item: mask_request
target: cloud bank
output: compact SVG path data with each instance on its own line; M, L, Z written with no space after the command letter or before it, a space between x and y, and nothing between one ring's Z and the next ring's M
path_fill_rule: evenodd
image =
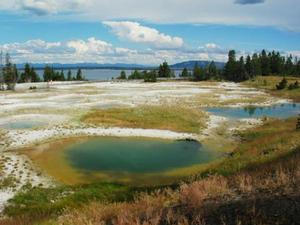
M184 43L182 38L178 37L174 37L161 33L157 30L149 27L143 26L136 22L125 21L117 22L110 21L106 21L102 23L104 24L111 28L113 32L114 33L119 37L128 40L132 42L141 43L145 43L156 48L165 49L179 48L183 46Z
M39 63L54 63L58 62L63 63L91 62L104 63L130 63L150 65L157 65L165 60L171 63L173 63L190 60L206 60L225 61L227 58L227 50L220 47L213 43L209 43L196 49L187 49L183 48L177 49L158 49L136 50L114 46L110 43L92 37L85 40L71 40L64 42L47 42L43 40L30 40L25 42L11 43L0 45L0 49L11 54L14 63L22 63L26 62Z

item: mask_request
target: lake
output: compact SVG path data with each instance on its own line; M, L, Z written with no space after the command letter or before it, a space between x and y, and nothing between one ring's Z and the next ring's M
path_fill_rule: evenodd
M109 80L113 78L117 78L122 70L118 69L82 69L82 72L86 79L93 81L100 80ZM43 78L43 70L36 70L36 71L41 78ZM72 69L71 71L73 76L76 76L77 70L78 69ZM132 70L123 70L125 71L127 76L131 74L132 72ZM173 72L178 76L181 71L177 70ZM64 72L66 78L68 70L65 69ZM55 70L60 72L62 70ZM24 72L22 71L20 70L20 72Z
M260 118L265 116L268 117L272 117L276 118L283 119L294 116L297 116L300 112L300 103L286 103L284 104L279 104L270 106L262 107L249 106L247 107L220 107L210 108L204 109L207 111L215 115L235 119L256 118Z
M172 182L181 177L185 177L194 173L199 169L199 166L212 161L218 157L217 153L195 141L176 141L156 139L138 138L97 137L96 137L91 138L76 138L61 140L56 142L38 146L27 151L27 153L33 161L46 172L63 183L70 184L97 182L119 182L139 185L164 184Z

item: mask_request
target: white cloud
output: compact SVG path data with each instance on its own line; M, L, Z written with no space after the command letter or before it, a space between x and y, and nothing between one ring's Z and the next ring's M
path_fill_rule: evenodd
M227 56L227 51L225 50L221 51L220 47L215 49L204 47L196 49L188 49L184 48L176 49L156 49L138 50L119 47L114 46L110 43L92 37L85 40L70 40L66 42L48 42L41 40L31 40L19 43L10 43L0 46L0 50L10 53L14 62L17 63L31 62L36 63L53 63L57 62L62 63L88 62L109 63L130 63L150 65L156 65L166 60L170 63L174 63L189 60L206 60L225 61ZM210 47L211 44L206 46Z
M220 47L220 46L214 43L208 43L195 49L184 48L174 49L154 49L138 50L119 47L98 39L92 37L85 40L71 40L64 42L47 42L43 40L31 40L19 43L11 43L0 45L0 49L11 54L14 63L22 63L26 62L39 63L74 63L85 62L108 63L129 63L149 65L157 65L166 60L171 64L184 61L193 60L211 60L223 62L227 60L228 49ZM300 56L300 51L294 51L292 52L282 52L283 55L293 54L295 56ZM240 56L253 53L254 52L237 51L237 56Z
M67 46L75 50L76 54L83 54L87 53L92 54L100 54L105 53L105 54L114 52L113 51L113 49L112 45L104 41L98 40L96 38L92 37L87 40L88 41L80 40L75 40L67 42Z
M206 46L205 47L208 49L215 49L219 47L214 43L208 43L204 45Z
M21 10L26 11L30 13L38 15L55 14L63 12L76 12L88 2L91 0L1 0L0 5L0 9L9 10Z
M114 33L119 37L133 42L140 43L146 43L151 45L155 47L156 48L163 48L161 49L168 48L166 49L178 48L182 47L184 43L183 39L179 37L174 37L161 33L157 30L149 27L143 26L139 23L135 22L125 21L116 22L112 21L106 21L102 23L104 24L111 28L113 32Z
M16 9L28 11L34 14L42 15L48 13L60 13L69 12L69 15L64 15L64 19L97 21L102 20L118 20L122 19L133 20L144 20L156 23L186 23L209 24L249 25L262 26L272 26L296 31L300 31L299 14L300 16L300 7L299 0L269 0L259 4L236 4L236 0L184 0L125 0L32 0L0 0L0 9L15 11ZM238 0L238 2L248 3L261 2L260 0Z

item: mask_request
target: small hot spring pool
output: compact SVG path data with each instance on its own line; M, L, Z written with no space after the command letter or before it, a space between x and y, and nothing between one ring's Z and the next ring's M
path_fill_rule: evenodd
M254 118L258 118L266 116L268 117L272 117L276 118L283 119L294 116L297 116L300 112L300 103L287 103L283 104L280 104L271 106L263 107L247 106L249 107L231 107L233 108L225 107L221 107L209 108L205 109L206 111L218 116L221 116L230 118L235 119Z
M159 184L171 182L180 177L186 177L198 171L201 166L218 158L218 154L195 141L172 141L156 139L124 138L102 137L97 138L84 138L80 140L72 139L64 140L43 146L39 146L33 149L27 151L32 160L48 173L61 182L69 184L96 182L121 182L137 184Z
M17 120L13 121L7 122L0 124L0 128L7 129L31 129L37 127L39 127L47 125L47 123L39 121L27 120Z

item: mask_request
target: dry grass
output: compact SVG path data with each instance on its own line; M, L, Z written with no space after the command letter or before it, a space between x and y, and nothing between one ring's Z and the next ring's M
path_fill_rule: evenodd
M141 195L133 203L124 203L104 205L97 203L90 204L82 209L68 212L60 218L57 224L87 225L96 224L131 225L149 224L153 225L166 224L206 224L209 206L213 208L212 204L216 207L222 203L227 203L245 196L265 195L270 192L272 197L275 193L288 194L297 191L300 183L300 164L299 166L300 155L299 154L288 159L253 171L241 173L231 177L226 177L215 175L194 183L181 185L179 189L174 191L168 189L160 192L156 192L150 195ZM252 213L256 213L254 208ZM222 220L221 214L219 220ZM227 224L225 220L224 224Z
M82 117L81 121L89 124L105 126L113 126L131 128L160 129L169 130L179 132L184 132L199 133L206 125L207 116L206 113L202 112L198 109L190 109L178 106L171 106L168 105L164 106L143 106L136 108L125 108L109 109L97 110L93 111Z
M252 80L251 80L244 82L245 85L260 89L262 89L266 90L271 94L278 97L292 99L295 101L300 102L300 89L290 90L286 89L282 90L276 90L276 84L278 84L282 79L282 77L278 76L259 76ZM296 82L296 81L300 82L300 78L294 77L286 77L288 84L291 84Z
M23 225L27 224L52 225L105 225L109 224L114 225L169 225L180 224L184 225L217 224L277 224L290 224L278 221L284 221L290 217L297 217L285 212L296 210L290 207L288 211L284 208L279 204L275 204L277 199L281 199L294 202L292 196L299 196L300 174L300 154L299 150L286 157L269 164L262 165L250 170L244 171L232 176L226 177L218 175L213 175L201 180L190 183L183 184L176 190L168 189L158 190L151 193L143 193L138 195L132 202L114 203L94 202L78 209L68 209L63 215L58 218L43 222L33 223L37 220L25 218L21 220L17 218L12 220L7 219L0 221L1 225ZM279 209L281 214L275 218L275 222L269 214L276 213L271 210ZM254 199L249 204L249 200ZM263 210L258 207L264 208Z

